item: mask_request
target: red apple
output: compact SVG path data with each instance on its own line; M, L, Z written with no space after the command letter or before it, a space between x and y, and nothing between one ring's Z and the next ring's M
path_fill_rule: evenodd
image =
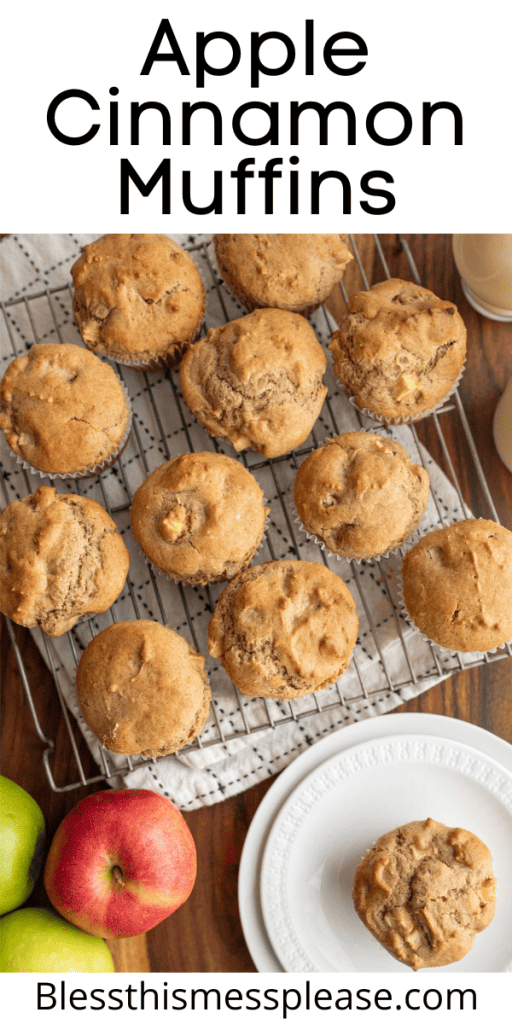
M62 821L55 835L46 862L44 880L49 899L63 917L92 935L104 937L131 937L144 933L166 918L189 897L196 877L196 853L193 838L181 814L168 799L150 790L125 789L100 792L86 797Z

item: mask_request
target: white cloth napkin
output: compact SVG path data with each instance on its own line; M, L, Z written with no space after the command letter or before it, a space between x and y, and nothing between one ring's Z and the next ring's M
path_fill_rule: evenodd
M429 644L415 634L397 612L396 588L400 558L394 554L388 559L351 566L345 560L329 557L328 566L345 580L356 601L360 625L355 657L335 688L285 704L239 696L217 661L206 657L216 714L223 731L224 741L212 714L201 736L204 747L137 765L121 779L113 777L110 784L152 788L165 794L184 811L228 798L284 768L299 753L327 733L364 718L385 713L439 681L440 675ZM126 507L114 516L130 551L130 589L126 586L114 608L116 619L155 618L177 629L205 655L211 606L224 587L180 588L156 571L152 574L130 531L128 507L132 495L147 473L169 457L190 450L214 450L213 442L182 403L178 372L148 375L147 382L137 371L122 371L134 407L134 429L122 459L123 472L116 466L101 478L81 482L80 492L113 508ZM69 268L93 235L7 236L0 241L0 297L4 303L63 285L62 291L4 307L0 320L1 374L10 360L36 342L81 341L72 320ZM322 548L299 527L291 507L293 481L300 454L269 464L252 452L244 458L262 487L271 510L269 528L256 561L284 558L322 559ZM98 742L81 719L74 686L75 657L97 631L114 621L110 612L93 622L84 622L66 636L49 642L35 629L34 639L55 673L65 699L98 763L102 764ZM394 427L391 434L405 446L416 462L422 457L431 479L431 498L419 532L427 531L464 515L457 492L423 448L420 454L410 427ZM244 313L222 284L205 248L193 251L207 289L206 325L210 328ZM358 418L329 368L326 378L330 396L314 429L315 444L343 430L361 429ZM47 481L22 469L9 455L5 441L2 450L4 501L20 497ZM328 343L332 325L323 309L310 319L321 342ZM460 666L459 658L444 654L439 660L443 677ZM209 239L172 235L184 246ZM111 770L126 763L125 759L109 755ZM407 643L408 661L398 634L398 621ZM70 483L57 480L58 491L73 490ZM220 443L219 449L234 457L231 445ZM375 425L365 419L364 429L375 429ZM471 664L471 658L463 655L463 664ZM418 681L411 682L411 665Z

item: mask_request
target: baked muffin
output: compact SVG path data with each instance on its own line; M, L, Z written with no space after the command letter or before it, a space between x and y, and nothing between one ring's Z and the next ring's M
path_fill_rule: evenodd
M190 347L183 358L180 371L181 387L186 404L211 435L227 438L237 452L249 447L269 458L279 456L297 447L305 441L320 413L327 391L321 379L326 367L326 356L313 330L304 318L297 314L277 309L261 309L218 328L209 330L207 336Z
M210 654L221 659L224 668L231 679L242 692L248 695L286 700L326 688L335 681L347 667L357 637L358 619L353 598L341 579L320 563L281 560L270 562L247 569L228 584L216 606L208 631Z
M205 292L198 269L192 257L170 238L160 234L108 234L85 246L81 255L71 269L75 292L73 303L74 318L85 344L95 352L142 369L158 369L178 362L186 345L197 337L203 320Z
M35 493L9 504L0 514L0 611L17 623L31 628L38 625L48 636L57 637L70 630L83 615L103 613L112 605L123 588L129 568L129 554L113 520L96 501L74 494L57 494L54 487L39 487Z
M410 618L424 635L442 647L462 652L490 651L512 639L512 532L493 521L468 519L427 534L406 554L402 569L404 603Z
M428 818L424 821L415 821L395 829L380 838L365 856L356 870L353 893L355 910L364 924L391 955L413 969L439 967L459 961L471 950L476 933L483 931L493 919L496 901L496 880L493 874L491 855L487 847L477 836L461 828L451 828Z
M429 477L424 469L412 462L406 450L396 441L372 433L350 432L331 439L323 447L312 452L301 465L296 476L294 495L296 509L306 530L324 543L327 548L341 557L363 559L379 556L401 545L419 524L427 504L429 492Z
M175 581L201 585L230 579L249 564L261 544L266 516L270 510L264 507L263 493L254 478L244 466L226 455L207 452L199 452L180 455L163 464L151 473L134 495L131 514L134 535L149 559Z
M84 348L71 344L36 344L24 355L17 358L8 366L0 386L0 425L12 450L27 463L44 474L52 476L92 476L109 467L118 457L127 441L131 420L131 412L122 386L114 370Z
M248 311L264 307L280 308L307 316L323 303L342 276L345 267L353 257L348 247L346 234L216 234L213 238L218 266L224 281Z
M85 722L104 746L113 753L157 757L177 751L201 733L209 713L211 693L203 666L205 660L180 634L154 621L138 620L114 624L95 636L82 655L77 669L76 684L78 699Z
M349 302L349 313L344 317L329 346L333 356L335 373L354 399L358 407L386 420L415 419L427 414L451 392L463 367L466 349L466 328L454 304L437 298L432 292L413 283L390 278L352 296Z

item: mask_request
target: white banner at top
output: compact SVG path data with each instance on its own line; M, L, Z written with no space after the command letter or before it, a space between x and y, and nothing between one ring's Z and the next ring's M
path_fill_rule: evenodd
M34 2L12 6L3 13L1 210L0 223L4 231L148 230L192 233L224 230L319 231L511 231L512 211L509 183L511 7L502 0L488 0L477 19L463 0L434 0L426 7L397 0L391 6L372 0L360 5L296 2L293 7L262 0L253 7L234 2L182 4L148 0L142 5L91 0L81 8L56 0L49 6Z

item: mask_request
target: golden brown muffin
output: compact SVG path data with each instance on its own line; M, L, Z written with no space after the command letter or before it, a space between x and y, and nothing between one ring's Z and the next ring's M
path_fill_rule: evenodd
M266 516L269 510L264 507L263 493L251 473L234 459L219 453L199 452L180 455L163 464L151 473L134 495L131 514L133 532L147 557L175 581L201 585L230 579L249 564L261 544Z
M454 304L437 298L432 292L413 283L390 279L375 285L368 291L359 292L350 298L348 315L344 317L330 344L336 375L353 396L357 406L385 419L418 418L426 414L451 391L463 367L466 349L466 328Z
M423 537L406 555L402 569L404 600L408 614L423 634L438 644L451 650L466 652L491 650L512 639L512 532L492 521L468 519L432 532Z
M380 838L362 860L356 871L353 894L355 909L363 923L392 956L413 969L439 967L459 961L472 949L475 934L486 929L494 916L496 900L496 880L493 874L491 855L486 845L475 835L461 828L450 828L429 818L425 821L415 821L395 829Z
M0 610L15 622L30 628L38 626L49 636L57 637L70 630L83 615L103 613L112 605L123 588L129 568L128 551L112 519L97 502L75 494L57 494L54 487L41 487L33 494L9 504L0 515Z
M210 654L221 659L224 668L231 679L242 692L251 696L269 697L284 700L326 688L335 681L347 667L357 637L358 619L353 598L342 580L321 563L282 560L248 568L228 584L216 606L208 631Z
M33 467L45 474L66 475L92 475L105 469L118 457L127 438L131 414L122 386L114 370L84 348L72 344L36 344L24 355L17 358L8 366L0 386L0 424L13 451Z
M294 499L298 514L307 531L315 536L340 557L363 559L381 555L401 545L419 524L427 504L429 492L429 477L425 470L411 461L407 452L398 442L372 433L350 432L329 440L323 447L311 453L298 470L295 483Z
M85 649L77 668L76 685L80 707L85 721L92 731L107 749L117 754L159 757L178 750L200 734L208 716L211 698L203 657L177 632L154 621L139 620L116 623L98 634Z
M96 352L120 361L139 364L142 369L155 369L178 362L186 345L197 337L204 315L204 288L195 261L176 242L162 234L108 234L85 246L81 255L71 269L75 291L73 303L74 317L85 344Z
M269 458L281 455L297 447L305 441L320 413L327 391L321 380L326 367L326 356L313 330L304 318L294 313L276 309L261 309L221 327L209 330L208 335L189 348L182 361L180 372L181 387L186 404L211 436L227 437L237 452L249 447Z
M348 247L346 234L218 234L213 236L216 257L220 272L227 285L248 311L264 307L281 308L307 316L323 303L342 276L345 267L353 257Z

